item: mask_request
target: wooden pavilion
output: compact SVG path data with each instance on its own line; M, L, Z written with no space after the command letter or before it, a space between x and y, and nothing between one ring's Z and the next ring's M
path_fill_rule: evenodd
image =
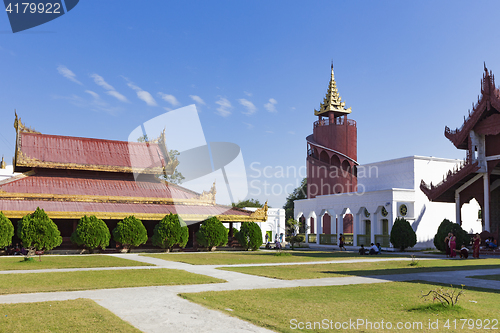
M179 214L189 227L190 237L187 247L196 245L194 235L202 221L212 216L216 216L224 223L228 223L232 232L232 222L267 221L267 205L254 213L242 209L216 204L215 196L216 192L215 183L210 190L198 193L163 180L159 176L173 173L178 162L170 159L164 141L164 134L152 142L130 142L43 134L23 125L16 115L14 126L16 131L16 144L14 162L14 169L19 175L0 181L0 209L14 224L25 215L31 213L38 207L42 208L57 225L63 237L63 246L70 246L70 237L81 217L85 215L93 215L105 221L111 231L119 221L131 215L141 219L151 238L155 224L169 213Z

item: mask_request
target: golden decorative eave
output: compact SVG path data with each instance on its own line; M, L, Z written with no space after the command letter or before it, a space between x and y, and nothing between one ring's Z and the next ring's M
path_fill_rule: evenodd
M214 180L214 182L210 190L211 191L204 191L198 196L198 200L206 201L212 203L214 206L216 202L215 196L216 194L216 183Z
M347 114L351 113L351 107L345 109L345 102L342 102L342 99L337 90L336 83L334 76L333 64L332 63L331 72L331 78L327 92L323 102L320 106L319 110L315 110L314 113L316 115L320 115L324 114L328 112L334 112L336 115Z
M135 213L127 212L97 212L55 211L49 211L45 210L50 219L79 219L85 215L89 216L94 215L100 219L111 219L120 220L132 215L141 220L160 220L164 218L166 214ZM215 215L222 222L249 222L256 221L249 216L241 215ZM200 222L213 216L214 215L202 214L178 214L185 222ZM33 214L33 211L3 211L3 214L8 218L15 219L19 219L29 214Z
M255 221L255 220L263 222L267 221L268 204L267 201L266 201L263 207L258 209L250 215L249 219L254 219L251 221Z
M22 124L20 116L19 118L16 111L15 112L15 116L14 127L16 131L16 133L22 132L26 133L30 133L41 134L41 133L35 130L30 127L27 127L23 124Z
M19 145L16 151L15 165L21 167L39 168L58 169L84 170L93 171L118 172L128 173L149 174L154 174L156 175L164 173L164 167L148 168L146 169L142 168L124 167L120 166L98 165L52 162L42 161L38 159L26 156L19 148Z

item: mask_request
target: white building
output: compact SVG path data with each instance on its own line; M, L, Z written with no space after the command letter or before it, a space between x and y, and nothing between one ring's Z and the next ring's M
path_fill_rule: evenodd
M270 242L274 242L276 238L280 241L280 235L283 234L282 240L285 241L285 210L281 208L268 208L267 215L267 222L256 222L260 227L262 231L262 240L265 244L265 235L268 234L268 238ZM247 207L243 209L251 211L255 211L259 208ZM241 223L234 223L233 227L239 230Z
M403 217L410 222L417 235L417 247L422 248L434 247L433 239L442 220L446 218L451 221L455 221L456 215L455 205L451 203L430 202L419 186L422 179L436 183L440 182L448 171L463 161L431 157L410 156L402 158L374 163L359 166L357 174L358 182L358 192L317 196L316 198L299 200L295 201L294 215L297 220L304 216L306 223L306 241L318 244L333 245L337 244L338 235L340 230L344 230L343 221L346 214L352 214L352 233L345 233L347 243L356 246L380 242L384 248L392 247L389 241L390 232L395 219L399 217ZM481 222L478 218L479 204L474 199L468 204L464 204L461 209L462 223L462 228L467 231L482 232ZM324 225L322 220L326 213L330 216L330 235L323 234Z

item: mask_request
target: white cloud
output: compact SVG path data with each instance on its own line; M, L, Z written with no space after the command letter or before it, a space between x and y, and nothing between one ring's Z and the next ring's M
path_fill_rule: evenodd
M293 131L288 131L288 134L295 135L295 132Z
M57 68L57 72L58 70L59 74L72 81L78 84L82 85L82 83L76 79L76 75L64 65L60 65Z
M85 90L85 92L89 94L96 99L100 99L100 96L96 93L92 91L88 90Z
M242 112L243 114L250 115L254 114L256 111L257 110L255 106L252 102L245 99L238 99L239 103L244 106L247 110L247 111Z
M125 96L114 90L113 90L105 92L107 93L107 94L114 97L123 102L129 102L127 98Z
M132 89L135 90L138 98L144 101L147 105L152 106L157 106L157 104L155 100L152 95L148 92L143 90L139 87L126 78L124 78L128 81L127 85Z
M277 102L274 98L270 98L268 104L267 102L264 106L266 110L273 113L277 112L275 105L277 104Z
M106 93L111 96L114 97L120 101L125 102L129 102L127 98L123 95L116 91L114 87L107 83L102 76L99 75L94 73L91 76L94 80L95 83L103 88L108 91Z
M231 113L230 108L231 110L232 106L231 104L226 98L220 97L218 101L214 102L220 106L217 109L219 115L223 117L226 117L230 115Z
M273 134L274 134L274 132L269 130L267 130L266 133Z
M202 98L196 95L189 95L190 98L196 103L200 105L206 105L206 104Z
M91 76L94 80L95 83L100 86L107 90L115 90L113 86L109 85L104 79L104 78L97 74L92 74Z
M247 124L247 129L253 129L254 127L254 125L249 123L243 122L246 126Z
M175 96L167 94L160 92L158 94L161 98L169 103L173 106L177 106L180 105L179 101L177 100Z
M244 94L248 96L249 97L251 97L253 94L249 92L245 91L244 90Z

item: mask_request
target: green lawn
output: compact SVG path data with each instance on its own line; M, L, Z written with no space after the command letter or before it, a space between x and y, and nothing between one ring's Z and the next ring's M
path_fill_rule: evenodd
M142 332L128 323L122 320L111 312L89 299L75 299L77 300L43 302L35 303L0 304L0 332L19 333L29 332L33 333L52 332L92 333L97 332Z
M75 268L115 267L138 266L155 266L150 264L135 261L106 255L77 255L73 256L42 256L41 263L36 255L33 261L24 261L24 256L10 256L0 257L0 271L7 270L21 270L44 269Z
M136 269L132 270L81 271L69 272L34 273L18 274L6 274L0 275L0 294L9 294L43 292L68 291L98 289L134 287L168 285L176 285L197 284L226 282L226 281L202 275L187 272L182 270L168 269Z
M479 318L484 324L486 319L490 320L490 330L492 326L491 319L499 319L500 304L498 292L491 292L484 290L467 290L455 308L445 308L439 304L424 300L420 297L422 291L426 293L430 290L436 288L436 285L416 281L414 282L401 282L337 286L286 288L194 293L182 293L182 297L210 308L219 310L229 315L235 316L257 325L281 332L428 332L480 332L476 327L470 329L453 329L453 320L456 320L458 328L462 325L461 318L474 319L474 325ZM357 319L365 321L359 326L351 326L335 329L335 324L352 321L357 324ZM398 330L396 326L398 322L410 322L411 328ZM300 321L307 328L307 322L313 323L311 329L300 329ZM429 329L429 322L435 323L437 321L438 329ZM451 329L443 327L448 319ZM325 325L314 328L314 322ZM384 320L384 331L379 327ZM388 322L392 324L392 329L387 329ZM367 322L372 322L372 329L368 326ZM418 323L422 323L421 330Z
M495 274L497 275L487 275L467 276L470 278L480 279L489 280L500 281L500 274Z
M357 276L380 275L430 272L460 270L485 269L500 268L500 259L462 260L451 260L438 259L434 260L418 260L417 266L410 266L410 261L396 261L374 262L320 264L302 265L270 266L238 267L223 267L219 269L239 272L249 274L287 280L302 279L308 279L334 277L348 276L353 275Z
M404 256L392 254L384 254L380 256L360 256L357 254L337 251L333 252L317 251L284 251L281 253L290 253L292 256L275 256L275 252L269 252L257 251L253 252L229 252L191 253L187 254L179 253L145 254L143 255L166 260L182 262L197 265L224 265L262 263L283 263L298 262L321 261L358 258L362 259L400 257L409 257L409 254Z

